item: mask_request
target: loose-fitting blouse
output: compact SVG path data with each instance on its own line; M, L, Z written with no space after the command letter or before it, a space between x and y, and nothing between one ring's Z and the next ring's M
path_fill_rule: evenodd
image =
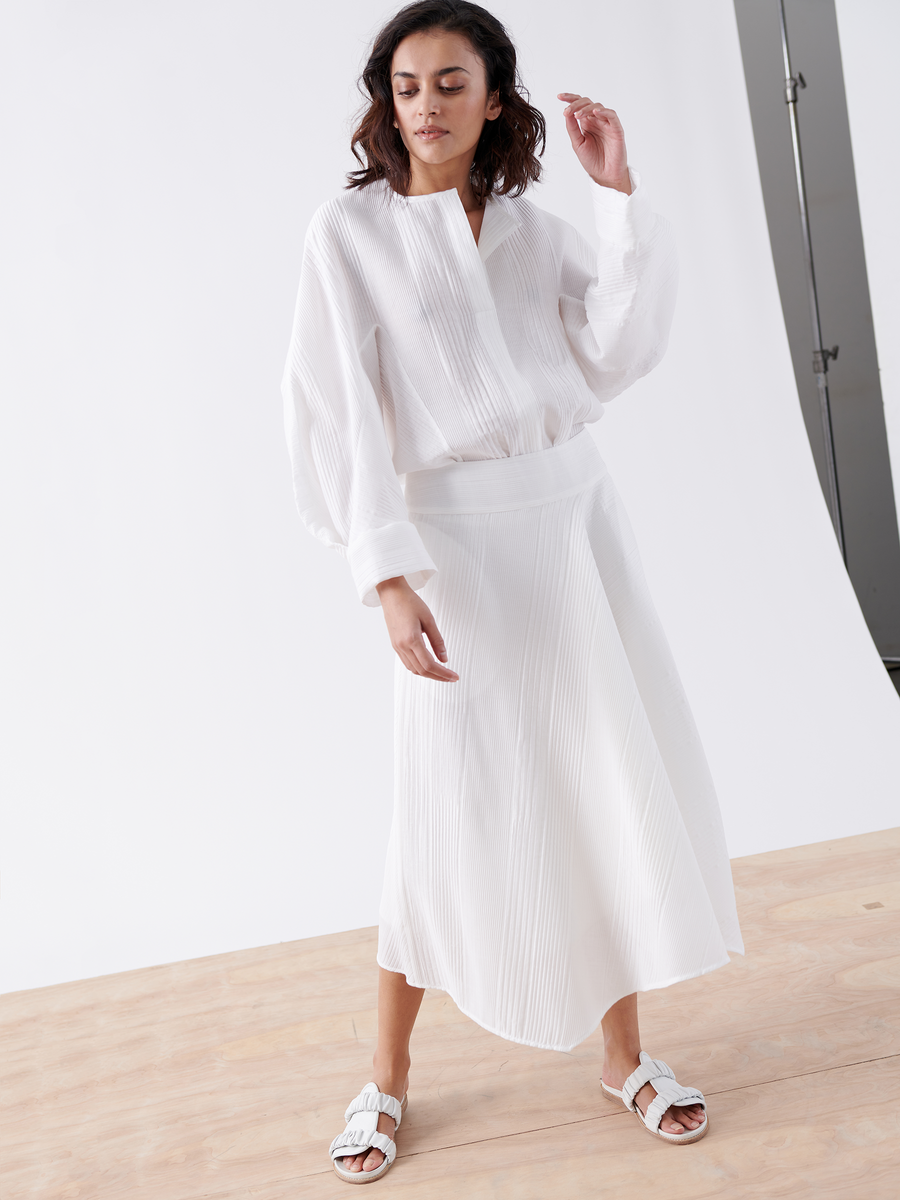
M315 211L306 236L292 338L283 380L286 425L297 505L309 531L347 558L362 603L378 606L377 582L403 574L413 588L421 588L437 569L407 511L401 480L406 473L464 461L528 454L562 443L602 415L603 405L651 369L664 354L674 303L677 269L672 228L652 210L635 171L631 196L586 180L592 195L599 253L568 223L523 198L489 197L477 245L457 190L401 197L383 181L330 198Z

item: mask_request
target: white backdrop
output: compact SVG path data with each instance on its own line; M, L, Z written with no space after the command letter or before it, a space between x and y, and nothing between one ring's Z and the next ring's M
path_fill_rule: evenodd
M284 0L19 1L4 8L0 72L6 188L3 237L2 522L4 527L2 990L27 987L375 923L390 809L392 657L379 611L359 606L345 564L305 535L293 509L278 393L306 224L314 208L342 185L356 76L368 39L393 6L354 0L322 10ZM650 0L602 7L580 0L552 8L530 0L493 6L519 40L524 75L551 128L546 180L532 198L590 232L588 192L560 120L556 91L586 91L621 112L633 162L678 230L684 277L670 352L662 367L611 407L596 434L628 505L719 786L731 852L736 855L895 825L900 705L872 647L838 557L804 435L771 264L733 14L723 0Z

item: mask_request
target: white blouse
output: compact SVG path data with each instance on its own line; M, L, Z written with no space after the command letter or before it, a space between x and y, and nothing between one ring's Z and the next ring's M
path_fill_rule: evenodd
M677 267L671 226L651 209L634 170L631 196L588 181L601 248L598 254L572 226L523 198L489 197L477 245L457 190L402 198L383 181L339 194L316 210L306 236L291 345L283 379L286 425L298 509L308 530L348 559L362 603L378 606L377 582L402 574L417 589L437 570L408 514L400 478L409 472L461 461L529 454L564 442L602 415L603 405L653 368L664 352L674 304Z

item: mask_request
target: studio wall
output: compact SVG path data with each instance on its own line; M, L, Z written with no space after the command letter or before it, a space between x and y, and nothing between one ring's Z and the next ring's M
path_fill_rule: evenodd
M2 225L4 357L0 483L4 499L3 822L0 990L30 987L375 923L391 805L392 659L380 612L359 605L345 564L306 535L293 508L279 393L306 223L318 204L342 187L356 81L368 39L393 6L356 0L319 10L285 1L21 2L5 7L0 45L4 160L13 186ZM551 129L545 180L531 198L591 233L588 186L566 139L556 92L580 90L619 110L635 167L678 232L683 282L668 356L658 370L612 404L595 432L634 522L649 578L708 749L733 856L896 825L900 705L871 643L837 553L800 418L766 233L733 13L715 0L647 0L600 10L582 0L552 11L530 0L491 6L519 41L523 74Z

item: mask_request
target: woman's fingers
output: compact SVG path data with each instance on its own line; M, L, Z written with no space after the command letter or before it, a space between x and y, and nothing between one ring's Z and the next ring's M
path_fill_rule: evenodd
M395 643L394 648L404 667L412 673L418 673L418 665L411 656L405 650L401 645Z
M442 681L455 681L458 677L456 673L434 660L426 647L424 640L420 634L413 644L409 648L413 657L419 668L416 673L426 677Z
M567 121L576 120L583 125L592 126L598 129L617 131L621 130L621 125L615 112L597 105L592 105L577 109L567 117Z
M458 680L458 675L449 668L436 661L430 654L420 631L416 630L398 639L394 644L395 650L406 668L415 674L439 681L454 682Z
M434 652L437 657L442 663L446 663L447 659L447 654L444 642L441 636L430 610L427 610L427 616L422 617L422 628L429 641Z
M587 97L572 93L560 93L558 98L570 101L563 111L567 130L574 149L579 149L585 142L587 133L595 132L600 133L608 129L614 130L617 119L615 113Z
M572 93L560 93L557 98L569 101L563 113L567 120L576 118L580 120L590 119L597 120L600 124L620 125L617 113L598 102L594 102L590 98Z
M595 106L590 112L581 115L581 119L586 122L595 124L597 128L604 129L616 135L624 136L624 131L617 115L614 110Z
M571 93L559 93L558 98L568 101L567 106L563 111L567 114L585 107L595 105L595 102L589 97ZM595 106L602 108L602 105Z
M566 130L570 138L571 143L574 149L578 150L584 143L586 139L581 127L575 115L567 113L565 117Z

